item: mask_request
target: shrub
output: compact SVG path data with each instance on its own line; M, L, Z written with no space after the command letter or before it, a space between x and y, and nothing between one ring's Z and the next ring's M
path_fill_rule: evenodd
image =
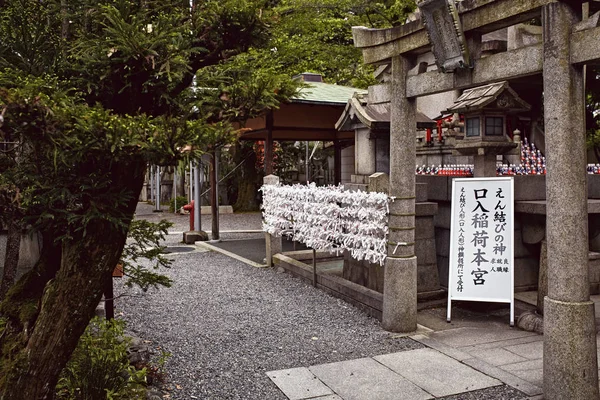
M130 365L127 353L129 339L123 336L125 322L117 320L105 320L97 317L92 320L79 341L78 345L69 362L61 374L56 391L58 399L78 400L123 399L145 399L146 391L146 369L138 370Z
M174 201L172 198L169 203L169 211L171 212L175 212L175 210L179 210L182 206L188 204L188 200L186 196L177 196Z

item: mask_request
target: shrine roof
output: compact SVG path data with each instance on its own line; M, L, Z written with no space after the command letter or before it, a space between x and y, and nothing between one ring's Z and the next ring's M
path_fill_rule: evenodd
M321 82L306 82L306 87L300 89L299 94L291 98L292 103L326 104L331 105L345 105L352 96L356 93L367 93L367 90L358 89L356 88Z
M389 131L390 127L390 103L368 104L367 100L368 96L364 94L357 93L348 101L344 111L336 125L337 130L351 130L353 125L357 123L364 125L372 130L381 131ZM436 122L417 110L416 115L417 129L421 129L432 128L436 126Z
M443 112L445 114L473 112L487 108L501 109L507 112L518 112L530 110L531 106L519 97L517 93L510 87L507 81L503 81L465 90L461 96L457 98L453 105Z

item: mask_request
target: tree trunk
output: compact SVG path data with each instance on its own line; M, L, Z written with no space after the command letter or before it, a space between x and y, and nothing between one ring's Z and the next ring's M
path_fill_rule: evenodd
M19 255L21 235L21 229L15 222L14 218L10 218L7 225L8 230L4 262L3 275L0 284L0 302L4 299L10 287L14 285L19 259Z
M259 209L259 205L257 201L257 189L260 184L259 180L260 178L256 168L256 164L257 158L254 150L251 146L241 145L236 153L239 156L235 158L238 164L241 160L245 160L238 174L238 189L236 202L233 206L235 211L255 211Z
M11 297L25 297L31 280L35 281L36 272L19 281L0 308L0 312L9 318L11 329L6 338L0 339L0 349L11 354L2 353L2 368L0 372L0 400L25 399L29 400L50 399L54 397L56 384L60 374L70 357L90 320L101 297L107 275L111 273L120 258L127 234L125 230L104 219L97 219L87 225L87 233L62 244L59 261L54 253L54 259L45 257L40 266L57 272L52 280L51 273L46 274L37 285L33 306L34 314L30 321L22 322L26 307L32 308L32 301L19 304L17 309L10 302ZM113 171L113 184L128 191L132 197L120 210L127 225L132 219L144 178L145 164L140 163L123 163ZM7 340L14 342L6 346Z

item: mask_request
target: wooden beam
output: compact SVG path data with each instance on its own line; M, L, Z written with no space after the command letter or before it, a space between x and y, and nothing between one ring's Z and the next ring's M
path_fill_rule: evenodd
M527 21L540 14L541 7L557 0L465 0L460 4L459 9L463 30L467 33L471 31L477 31L481 33L486 33ZM429 46L429 40L421 19L402 26L386 29L371 29L363 27L352 27L355 46L362 49L365 64L370 64L386 62L393 56L409 53L422 52Z

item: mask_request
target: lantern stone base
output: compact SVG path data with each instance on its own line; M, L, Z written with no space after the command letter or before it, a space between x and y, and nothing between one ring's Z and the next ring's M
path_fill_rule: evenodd
M197 241L207 241L208 239L208 234L204 231L189 231L183 233L183 242L186 244L193 244Z

